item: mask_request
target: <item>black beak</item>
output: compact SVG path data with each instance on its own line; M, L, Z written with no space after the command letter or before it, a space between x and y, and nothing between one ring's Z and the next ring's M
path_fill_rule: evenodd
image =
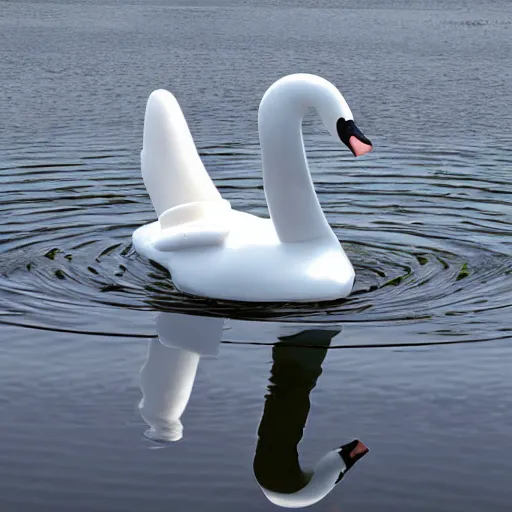
M357 157L365 154L371 151L373 146L371 142L360 130L355 124L353 120L347 121L343 118L337 120L337 130L340 140L349 148L353 155Z
M362 442L356 439L348 444L341 446L338 452L344 463L347 468L341 472L336 483L338 483L349 470L353 467L355 463L367 454L369 450Z

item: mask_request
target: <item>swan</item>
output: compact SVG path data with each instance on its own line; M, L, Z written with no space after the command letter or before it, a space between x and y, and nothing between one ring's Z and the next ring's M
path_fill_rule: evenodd
M134 248L138 254L167 268L176 287L184 293L215 299L254 302L312 302L332 300L348 296L352 290L355 274L351 263L326 219L315 192L307 163L302 134L302 119L311 106L317 111L329 133L347 146L356 158L371 151L372 145L354 123L352 112L341 93L333 84L318 76L307 74L294 74L283 77L270 86L261 100L258 117L264 187L270 218L263 218L232 209L230 203L222 198L202 163L183 113L175 97L168 91L160 89L151 93L146 104L141 161L142 177L158 219L136 229L132 237Z
M304 471L300 465L297 448L302 437L309 413L310 403L309 396L322 372L322 364L332 339L340 330L331 330L309 329L295 335L282 337L272 350L273 360L269 389L258 431L258 440L253 465L256 480L267 499L276 505L287 508L303 508L317 503L330 493L348 472L369 450L362 442L356 439L328 452L320 458L311 471Z

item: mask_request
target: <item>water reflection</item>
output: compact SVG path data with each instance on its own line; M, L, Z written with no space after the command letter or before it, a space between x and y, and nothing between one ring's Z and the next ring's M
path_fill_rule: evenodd
M305 471L301 468L297 447L302 438L310 408L310 394L322 372L322 365L333 337L339 333L342 329L330 330L311 329L303 331L295 335L283 337L272 349L273 361L268 394L265 398L265 407L258 431L258 441L253 466L256 478L263 492L272 503L285 507L295 508L309 506L319 501L327 495L355 463L369 451L360 441L355 440L325 454L318 462L313 471Z
M183 428L180 418L186 407L191 394L199 362L201 356L216 356L222 337L225 318L202 317L173 313L160 313L157 319L157 328L158 338L149 342L147 357L140 374L140 384L143 395L139 405L139 412L150 428L145 433L146 437L158 441L177 441L183 437Z
M322 365L332 340L342 330L313 328L290 335L280 337L278 342L272 348L272 364L270 380L263 413L258 430L258 437L253 464L254 475L265 496L273 503L282 507L297 508L309 506L323 499L368 450L362 442L355 439L323 455L311 471L302 469L299 460L298 447L303 435L310 408L310 395L322 372ZM174 442L183 438L183 426L180 419L190 398L200 358L204 356L217 356L222 337L225 319L161 312L157 319L158 339L150 340L146 361L141 369L140 382L143 397L139 405L140 414L149 427L144 436L159 442Z

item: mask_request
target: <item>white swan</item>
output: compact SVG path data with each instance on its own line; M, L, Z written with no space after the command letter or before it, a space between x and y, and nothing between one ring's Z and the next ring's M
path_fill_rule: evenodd
M263 170L263 179L270 220L233 210L228 201L223 200L204 168L178 102L172 94L164 90L154 91L148 99L145 116L141 166L143 179L158 217L157 221L138 228L133 235L134 247L138 253L169 269L174 283L182 292L217 299L257 302L276 301L317 301L337 299L351 294L354 278L353 267L328 223L317 198L309 171L302 138L302 118L309 108L314 107L331 135L346 144L356 157L372 150L371 143L354 124L352 112L338 89L328 81L314 75L297 74L281 78L269 88L261 101L258 118Z

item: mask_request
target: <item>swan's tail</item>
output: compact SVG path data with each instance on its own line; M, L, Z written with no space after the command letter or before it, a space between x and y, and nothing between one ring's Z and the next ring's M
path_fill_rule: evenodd
M143 149L141 153L141 169L144 182L156 212L159 217L166 211L174 207L190 203L222 201L221 197L203 165L198 153L183 113L175 97L168 91L161 89L153 92L148 99L145 115L143 141Z

